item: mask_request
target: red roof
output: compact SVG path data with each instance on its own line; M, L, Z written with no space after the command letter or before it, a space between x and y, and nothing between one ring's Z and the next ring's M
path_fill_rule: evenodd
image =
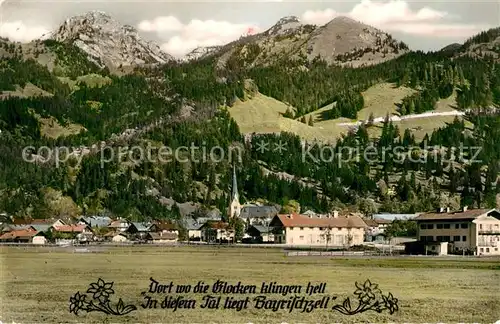
M54 227L55 231L62 232L82 232L89 226L85 225L77 225L71 224L73 225L66 225L58 226Z
M284 227L322 227L345 228L366 228L367 226L360 216L339 216L335 217L317 216L312 216L296 214L282 214L276 216L280 221Z
M227 229L229 228L229 224L221 221L209 221L203 225L209 228L216 229Z
M27 238L35 236L35 235L39 232L31 229L24 229L22 230L16 230L5 233L4 234L0 236L0 240L6 240L18 238Z

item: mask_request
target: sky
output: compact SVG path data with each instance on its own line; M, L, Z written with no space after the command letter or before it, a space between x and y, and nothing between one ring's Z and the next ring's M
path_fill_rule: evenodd
M483 30L500 26L500 1L456 1L368 0L344 1L288 1L284 0L252 1L169 1L151 0L147 1L89 0L0 0L0 36L22 42L28 42L54 30L67 18L93 10L100 10L109 14L119 22L136 27L143 38L157 42L163 50L177 57L181 57L197 47L204 46L222 45L234 40L245 34L265 31L285 16L297 16L304 23L323 25L337 16L347 16L383 30L406 43L414 50L437 50L451 43L463 43L466 39Z

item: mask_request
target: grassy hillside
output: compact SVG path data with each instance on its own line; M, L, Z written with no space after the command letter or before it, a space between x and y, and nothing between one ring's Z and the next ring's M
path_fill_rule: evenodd
M283 115L290 106L273 98L272 98L259 93L244 101L238 100L229 110L231 117L237 122L241 132L244 134L250 134L255 133L259 134L266 133L274 133L289 132L297 135L306 140L318 140L327 142L336 139L340 134L332 134L332 129L322 128L324 127L309 126L297 120L283 117ZM342 128L332 128L340 131Z
M324 114L335 106L335 102L303 116L308 121L312 117L313 127L301 122L302 117L294 120L283 116L287 109L295 110L294 108L276 99L258 93L249 97L246 101L237 100L229 110L231 116L237 123L242 133L247 134L258 133L256 134L288 132L295 134L308 141L317 140L324 142L333 142L349 131L350 127L341 124L368 120L371 114L375 118L383 118L387 115L399 117L398 106L404 98L418 91L403 86L399 87L392 83L380 83L369 88L361 93L364 99L364 107L358 113L358 118L353 120L345 118L325 119ZM400 128L402 134L407 128L413 133L416 139L421 140L425 135L454 121L455 116L433 116L397 121L393 122ZM435 113L453 111L456 107L456 93L448 98L439 100L436 105ZM380 127L370 127L370 135L375 138L380 136Z
M55 139L72 135L76 135L83 131L87 131L84 127L78 124L70 123L65 124L67 125L61 125L54 117L44 118L37 116L40 123L41 129L41 135L51 139Z

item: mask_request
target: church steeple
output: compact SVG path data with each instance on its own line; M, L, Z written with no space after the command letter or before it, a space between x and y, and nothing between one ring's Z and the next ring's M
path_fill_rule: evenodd
M240 217L241 207L239 200L239 195L237 185L236 170L234 164L233 166L232 183L231 194L228 211L228 216L229 218L234 217Z
M237 200L239 203L239 195L237 186L237 182L235 166L233 165L232 185L231 198L231 202L235 200Z

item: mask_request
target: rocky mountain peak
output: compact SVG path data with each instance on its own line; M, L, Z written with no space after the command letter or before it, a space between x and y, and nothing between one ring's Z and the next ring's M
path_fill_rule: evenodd
M264 33L270 35L281 35L286 34L292 32L298 28L302 25L299 18L295 16L288 16L281 18L277 23Z
M359 24L363 24L353 19L346 16L338 16L334 18L328 23L346 23Z
M76 16L66 19L60 27L52 34L50 38L61 42L70 42L88 54L89 58L101 67L107 66L112 67L136 65L165 63L174 59L172 56L162 51L157 44L143 40L139 35L137 31L134 27L127 25L123 25L114 19L107 13L100 11L91 11L81 15Z
M325 25L320 27L313 31L307 42L307 54L310 59L318 56L325 59L329 63L333 63L354 66L377 64L387 60L392 59L404 53L408 50L406 44L397 41L388 34L376 28L344 16L338 16Z
M300 23L300 19L296 16L286 16L282 18L276 23L279 24L283 24L296 22L294 23Z

